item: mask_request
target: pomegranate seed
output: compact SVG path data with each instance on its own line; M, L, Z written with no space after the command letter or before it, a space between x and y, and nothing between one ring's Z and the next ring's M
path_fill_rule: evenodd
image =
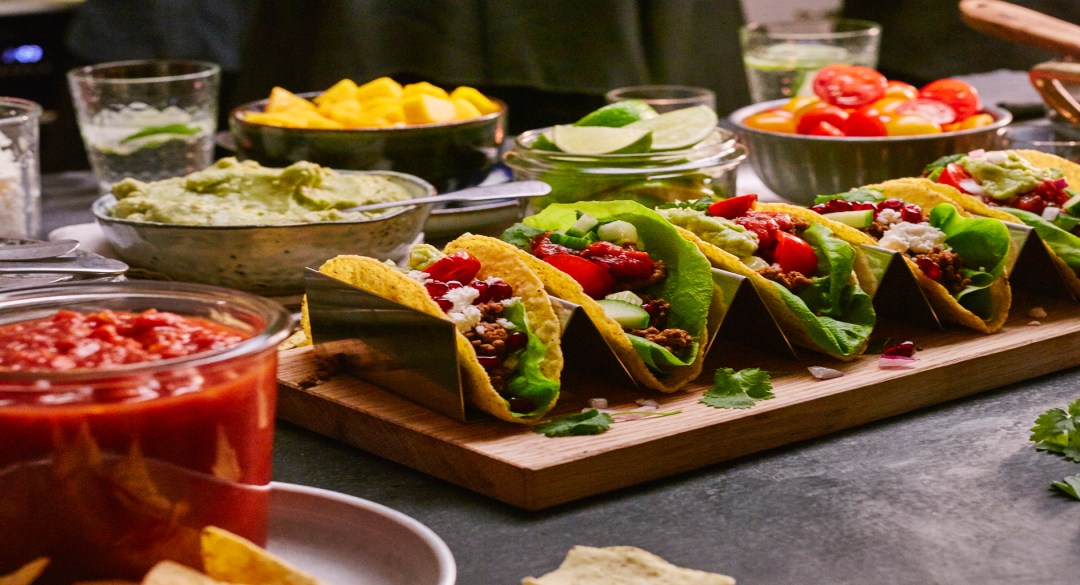
M446 282L446 284L447 288L451 290L460 288L464 285L461 282L453 280Z
M891 198L883 201L878 204L878 209L885 209L900 210L904 207L904 203L901 199Z
M913 357L916 351L916 347L914 341L906 341L884 348L882 355L893 357Z
M448 290L448 286L444 283L439 281L430 281L425 283L425 288L431 298L436 299L445 295Z
M536 407L534 401L530 399L521 397L510 397L507 399L511 412L525 413L532 412Z
M442 297L434 299L439 306L444 312L448 312L452 309L453 305L450 301Z
M498 357L493 355L478 355L477 358L481 366L485 368L486 370L490 370L500 365L502 360Z
M872 210L876 211L877 209L874 203L870 202L853 202L851 206L852 210L861 211L868 210Z
M510 332L506 341L506 345L507 349L512 350L523 348L527 343L527 336L524 332L517 331Z
M505 282L501 280L495 280L490 282L488 288L491 301L500 301L511 298L513 295L513 289Z
M474 305L485 303L491 300L490 295L489 286L487 282L478 280L475 280L468 285L470 286L478 291L478 296L473 302Z
M915 258L915 261L920 270L929 278L933 280L938 280L941 276L942 272L939 266L931 259L925 256L920 256Z

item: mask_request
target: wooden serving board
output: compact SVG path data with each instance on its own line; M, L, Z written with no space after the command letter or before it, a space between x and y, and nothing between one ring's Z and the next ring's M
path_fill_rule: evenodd
M864 356L853 362L844 363L807 353L799 361L747 347L738 340L719 339L701 378L687 390L668 395L619 387L579 371L564 373L563 392L554 415L575 412L587 406L590 398L605 397L616 411L637 410L636 399L657 399L661 411L681 410L677 415L617 422L604 434L580 437L548 438L525 427L489 419L467 424L435 413L408 400L342 373L312 385L316 367L310 347L282 351L279 369L279 418L521 508L536 510L842 430L1080 364L1080 306L1072 300L1016 299L1005 329L989 336L958 329L939 331L886 322L874 334L915 341L922 348L915 368L900 370L879 368L877 356ZM759 367L770 372L776 397L746 410L713 409L697 402L717 367ZM806 370L816 364L843 370L844 377L817 381ZM1033 325L1029 311L1038 305L1049 314Z

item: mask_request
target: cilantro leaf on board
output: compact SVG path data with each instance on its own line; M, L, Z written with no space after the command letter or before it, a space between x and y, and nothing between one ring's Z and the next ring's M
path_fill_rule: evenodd
M1076 499L1080 500L1080 474L1075 474L1077 475L1068 476L1059 481L1052 482L1052 487L1056 488L1068 495Z
M1080 462L1080 398L1069 405L1067 410L1059 408L1053 408L1039 416L1031 430L1030 440L1034 442L1036 449L1063 455L1074 461Z
M550 437L577 436L599 434L607 431L614 420L609 414L600 412L594 408L587 411L555 417L534 427L532 431Z
M773 398L771 381L768 373L756 368L743 369L737 372L730 368L720 368L715 371L713 386L705 392L699 402L711 407L721 408L747 409L752 407L759 401Z

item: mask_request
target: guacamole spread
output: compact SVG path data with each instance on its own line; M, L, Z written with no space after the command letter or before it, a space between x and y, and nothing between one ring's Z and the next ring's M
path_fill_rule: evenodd
M996 200L1007 200L1015 196L1032 191L1046 179L1055 179L1061 176L1062 172L1051 169L1041 169L1036 167L1014 154L1010 152L1004 160L992 161L984 157L977 158L965 157L959 163L984 189L987 196Z
M706 212L685 207L660 208L657 211L673 224L695 233L703 240L720 248L738 257L748 264L752 262L753 254L758 250L758 240L756 235L743 227L727 219L708 215Z
M308 162L299 162L282 169L266 168L253 161L239 161L234 158L223 158L208 168L188 175L149 183L129 178L115 184L112 191L118 202L110 213L113 217L135 221L207 226L286 224L368 219L393 210L380 210L370 213L341 211L349 208L368 203L411 199L411 195L406 187L385 176L356 173L342 173Z

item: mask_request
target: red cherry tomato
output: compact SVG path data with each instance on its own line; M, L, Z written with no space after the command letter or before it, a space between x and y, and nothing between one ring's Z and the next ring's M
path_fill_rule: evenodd
M980 99L976 88L961 80L947 78L934 81L921 88L919 92L919 97L941 101L950 106L955 112L957 120L962 120L979 112L982 108Z
M884 75L869 67L851 65L835 64L824 67L818 71L813 83L813 87L815 94L832 105L848 108L858 107L872 102L882 97L888 82Z
M580 284L587 295L593 298L599 299L611 293L614 286L614 278L607 269L589 260L573 254L557 254L543 258L544 261L568 275Z
M800 134L808 134L817 127L821 122L827 122L835 128L843 128L849 115L848 112L836 106L822 102L818 102L808 106L798 112L798 121L796 125L796 131Z
M960 165L953 163L949 163L942 171L937 180L942 184L948 185L964 193L968 193L961 185L963 181L971 178L970 174Z
M744 215L748 211L753 208L754 204L757 200L757 194L747 194L716 201L708 206L707 211L709 215L730 219Z
M874 102L874 103L863 106L850 114L844 128L845 134L849 136L883 136L887 135L886 125L885 123L887 118L876 105L880 102Z
M945 125L953 123L957 120L957 112L945 102L934 99L922 98L907 101L897 106L897 113L904 114L915 114L927 119L939 125Z
M826 121L823 121L818 123L815 127L810 130L805 134L815 136L838 137L846 136L843 130L832 124Z
M817 256L811 245L797 236L786 232L780 231L776 233L777 242L773 255L774 262L779 265L780 269L785 272L798 272L806 276L813 275L817 267Z
M919 91L915 86L901 81L893 80L889 80L883 94L887 97L896 97L908 100L918 98Z
M471 282L482 267L480 261L465 251L460 251L446 256L427 267L423 272L427 273L432 279L443 282L456 281L464 283Z

